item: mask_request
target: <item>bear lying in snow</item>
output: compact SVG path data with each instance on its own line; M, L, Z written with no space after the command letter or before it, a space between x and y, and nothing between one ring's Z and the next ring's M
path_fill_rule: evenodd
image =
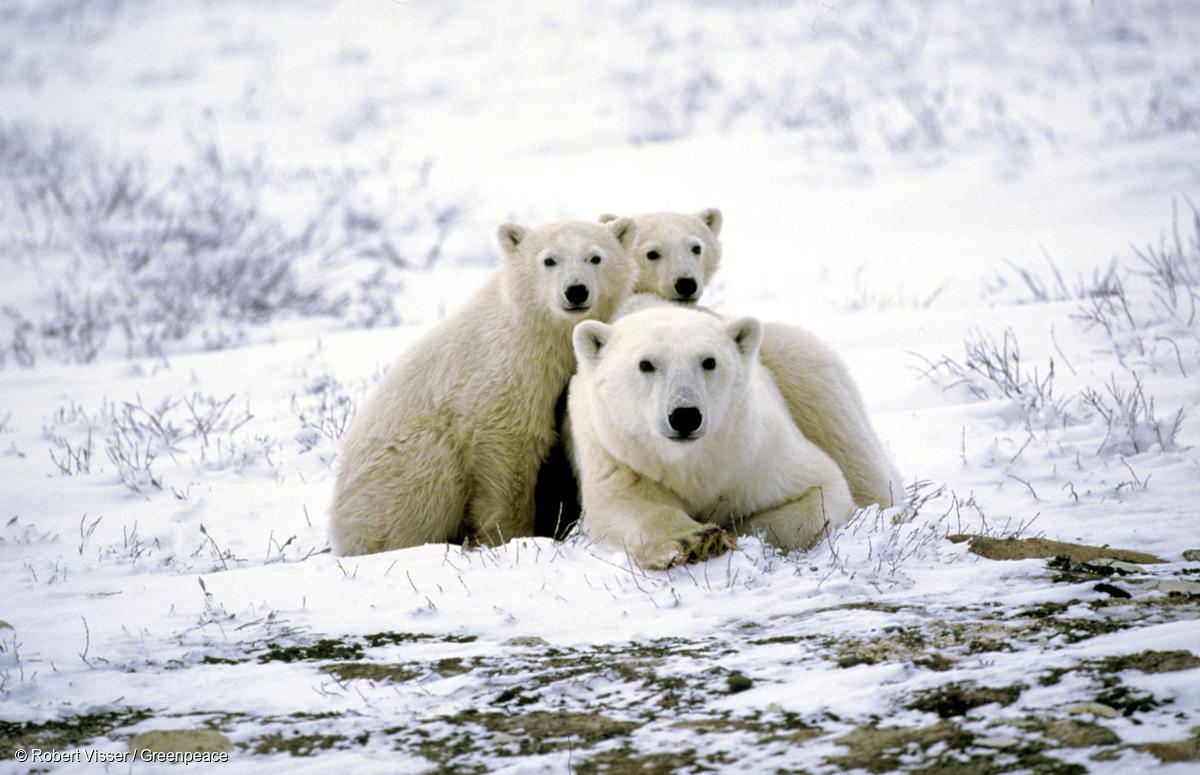
M394 363L380 385L362 406L343 442L343 455L331 511L331 541L338 554L363 554L435 542L474 540L490 543L534 533L534 488L538 470L556 439L555 406L575 367L570 330L581 320L609 317L631 291L638 272L629 252L637 229L629 219L615 219L606 225L575 220L530 228L505 223L497 232L504 254L501 267L461 309L428 332Z
M769 322L763 324L763 339L760 352L762 362L772 373L794 423L805 436L833 458L842 470L857 506L897 506L903 497L903 482L871 425L859 391L843 360L826 344L810 332L798 326ZM690 304L697 301L718 265L722 251L718 237L723 220L720 210L711 207L694 215L675 213L656 213L632 216L638 232L632 251L640 269L634 292L652 293L669 301ZM600 216L602 221L617 217L609 214Z
M622 546L644 568L662 568L719 555L734 544L725 528L735 534L762 533L769 542L783 550L806 548L850 517L854 503L837 463L808 440L790 420L784 398L757 357L764 329L753 317L724 321L709 312L665 305L636 310L610 324L588 320L576 326L573 337L578 369L568 388L571 450L579 476L585 533Z

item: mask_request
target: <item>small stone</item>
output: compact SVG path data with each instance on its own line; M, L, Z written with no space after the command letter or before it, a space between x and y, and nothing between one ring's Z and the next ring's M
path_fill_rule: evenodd
M1105 594L1115 598L1128 599L1132 597L1131 593L1115 585L1105 582L1101 582L1093 586L1094 591Z
M540 637L536 636L517 636L504 641L502 645L516 647L544 647L548 645L547 641Z
M727 676L728 690L730 694L741 692L750 689L753 685L752 680L739 671L734 671Z
M973 739L973 744L977 746L999 749L1014 747L1020 744L1019 738L1008 736L984 736Z
M1184 550L1182 554L1185 561L1196 562L1200 561L1200 549L1191 549L1187 550Z
M1119 715L1118 711L1110 706L1101 703L1093 702L1086 702L1072 706L1067 709L1068 714L1075 715L1090 714L1098 717L1109 718L1115 718Z
M1099 724L1072 719L1047 719L1041 731L1042 735L1063 747L1072 748L1086 748L1101 745L1109 745L1118 744L1122 741L1113 731Z

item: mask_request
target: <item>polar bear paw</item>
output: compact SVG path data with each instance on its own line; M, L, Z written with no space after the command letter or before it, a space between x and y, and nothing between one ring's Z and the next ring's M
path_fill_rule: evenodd
M737 548L736 543L726 531L717 526L708 526L686 535L672 539L671 543L661 555L657 562L649 563L647 567L655 569L664 569L680 565L699 562L722 555L727 551Z

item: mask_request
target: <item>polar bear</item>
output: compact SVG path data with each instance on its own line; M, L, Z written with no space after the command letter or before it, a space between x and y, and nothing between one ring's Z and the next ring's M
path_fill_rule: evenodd
M718 239L722 224L722 214L718 208L708 208L693 214L666 212L647 213L631 217L637 228L637 237L632 251L640 269L634 291L638 293L644 292L656 294L668 300L686 304L697 301L705 286L718 268L721 256L721 245ZM618 216L607 213L599 217L601 223L614 221Z
M888 507L900 504L904 491L902 480L871 424L858 388L843 360L819 337L799 326L768 321L765 325L760 358L774 376L795 424L806 436L834 459L843 471L857 506L877 504ZM723 219L720 209L710 208L693 215L678 213L656 213L632 216L638 232L633 252L640 269L634 292L654 294L669 301L691 305L696 303L718 266L722 249L718 239ZM704 270L686 258L699 248ZM607 213L600 220L617 218Z
M628 218L604 224L572 220L531 228L510 224L499 226L498 237L504 253L501 266L461 309L428 332L394 363L375 392L363 404L343 441L343 456L331 510L331 541L339 554L363 554L433 542L472 540L490 544L534 532L534 480L556 437L555 406L575 367L571 330L580 320L608 318L631 291L638 271L629 251L637 230Z
M644 568L663 568L716 556L732 546L731 534L761 533L783 551L810 547L828 531L846 522L855 508L847 485L836 463L806 438L790 420L784 398L757 357L764 329L753 317L724 321L709 312L670 305L639 309L609 324L587 320L576 326L573 337L578 369L569 386L570 448L579 477L583 511L581 526L585 533L622 546Z
M760 360L774 377L793 421L803 434L836 461L846 479L856 505L864 507L876 504L886 508L900 505L904 498L904 482L871 424L861 394L844 361L830 346L810 331L798 326L776 322L765 323Z

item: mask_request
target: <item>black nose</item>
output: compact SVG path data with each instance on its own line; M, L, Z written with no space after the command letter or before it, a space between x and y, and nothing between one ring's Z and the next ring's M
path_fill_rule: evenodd
M695 294L697 290L697 284L696 280L690 277L681 277L676 280L675 285L675 291L682 297L689 297Z
M690 435L700 428L703 419L701 411L697 407L685 406L676 408L670 413L668 420L670 427L678 433L685 436Z
M589 290L587 286L582 284L575 284L568 287L565 292L566 300L573 305L580 305L586 302L589 297Z

